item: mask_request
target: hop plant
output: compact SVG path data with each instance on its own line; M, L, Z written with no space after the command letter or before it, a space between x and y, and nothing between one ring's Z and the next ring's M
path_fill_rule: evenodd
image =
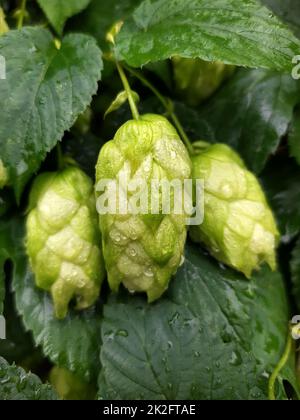
M2 8L0 6L0 35L1 35L9 31L9 28L7 24L5 19L5 15Z
M93 185L89 177L76 167L70 167L56 173L46 173L41 175L35 180L30 197L30 211L27 218L27 250L38 287L52 293L56 317L62 319L67 315L68 306L73 297L76 297L77 303L76 309L81 310L93 305L99 296L100 289L104 276L104 263L102 258L100 234L98 226L98 216L96 210Z
M50 384L53 386L60 398L64 400L94 400L96 392L93 386L84 382L67 369L56 366L54 366L50 372L49 377Z
M100 216L100 225L103 241L103 250L110 287L114 291L118 291L120 283L132 292L146 292L150 303L159 298L167 288L171 277L177 270L183 259L184 248L186 237L185 214L175 214L173 205L169 214L165 214L161 211L157 214L152 214L148 211L143 214L135 214L130 211L126 214L106 214ZM97 182L105 179L118 180L122 181L126 176L131 180L144 180L151 196L152 180L180 180L181 183L191 175L191 163L188 154L175 129L164 117L156 115L144 115L136 121L129 121L120 128L112 141L105 144L100 153L96 169ZM98 198L104 194L97 192Z
M267 262L272 269L276 269L276 247L279 239L279 235L274 218L261 187L256 177L246 169L244 162L232 149L225 145L216 144L209 147L201 153L192 158L193 166L193 178L204 180L205 189L204 196L204 220L203 224L191 228L191 236L194 241L203 243L207 246L213 256L222 262L242 272L250 279L253 270L258 269L263 262Z
M177 57L173 57L174 76L177 90L180 96L184 98L189 105L196 106L211 96L221 85L228 78L235 72L235 66L227 65L221 62L207 62L200 59L192 59Z
M4 188L8 183L8 176L7 171L4 165L3 164L2 160L0 158L0 189Z

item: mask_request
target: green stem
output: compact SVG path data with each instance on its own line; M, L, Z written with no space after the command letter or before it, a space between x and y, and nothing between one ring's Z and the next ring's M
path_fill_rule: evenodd
M58 168L59 170L63 170L65 167L65 160L62 151L61 144L59 143L58 142L56 147L57 157L57 162Z
M166 98L153 86L151 82L148 81L143 74L125 65L124 67L135 77L141 81L147 88L149 88L160 101L165 108L168 114L172 120L177 130L185 144L188 150L190 155L194 155L195 151L193 145L189 139L187 135L174 110L172 101Z
M138 79L148 88L154 93L169 113L171 113L173 110L170 105L170 102L153 86L151 82L150 83L141 72L137 71L126 65L124 65L124 68L129 71L132 75Z
M194 155L195 154L195 150L186 133L175 112L173 110L170 114L171 119L172 119L175 126L180 136L184 142L187 148L190 155Z
M22 0L21 3L21 8L20 6L18 21L17 25L17 29L21 29L23 26L24 19L26 11L26 4L27 0Z
M292 338L290 333L289 333L287 342L285 350L281 358L273 372L271 376L269 381L268 392L269 400L273 400L272 401L276 400L275 391L275 387L276 381L280 372L286 364L290 355L290 353L292 349Z
M116 65L122 82L125 90L126 91L129 103L133 118L136 120L139 120L139 113L134 100L131 88L128 81L124 71L121 65L116 60Z

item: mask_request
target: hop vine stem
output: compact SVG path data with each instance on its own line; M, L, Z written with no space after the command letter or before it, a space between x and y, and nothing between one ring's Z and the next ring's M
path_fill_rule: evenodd
M130 107L133 117L135 120L139 120L139 114L135 101L133 97L132 91L125 73L122 66L121 65L117 60L116 62L116 66L118 70L119 74L125 90L126 91Z
M282 356L274 370L269 380L268 393L269 400L273 401L276 400L275 389L275 387L276 381L282 369L283 369L287 362L289 358L292 348L292 338L290 332L289 333L286 346L286 347Z
M190 155L194 155L195 151L193 145L189 139L185 131L174 110L174 106L171 100L163 96L141 72L135 70L128 66L124 65L124 68L143 83L147 88L149 88L160 101L165 108L169 116L173 122L177 130L186 146L188 150Z
M58 142L56 148L57 158L57 162L58 168L59 170L63 170L65 166L65 162L64 157L62 151L61 144L59 143Z
M27 0L22 0L21 2L21 6L20 6L18 19L17 28L20 29L23 27L24 19L26 12L26 6Z

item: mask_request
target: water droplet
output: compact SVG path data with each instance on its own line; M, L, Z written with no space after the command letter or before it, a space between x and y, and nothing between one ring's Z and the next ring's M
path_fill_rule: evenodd
M217 361L216 363L215 361L215 366L216 368L220 368L221 365L219 361Z
M129 289L129 293L131 294L135 294L135 290Z
M108 341L112 341L114 339L115 335L113 331L109 331L104 334L104 335L107 339Z
M207 367L205 368L206 372L210 373L211 372L211 368L209 367Z
M231 198L233 194L233 191L231 185L226 183L226 184L223 185L221 189L223 195L227 198Z
M185 261L185 256L183 255L182 254L179 266L181 267L184 263Z
M179 316L180 316L178 312L175 312L171 319L169 321L169 325L171 325L175 323L179 318Z
M144 275L147 277L153 277L154 275L153 271L151 267L147 268L144 272Z
M222 380L219 378L216 379L216 384L218 387L222 385Z
M167 385L169 390L172 390L173 389L173 385L171 383L167 383L169 384Z
M258 389L254 389L250 391L250 397L256 400L261 398L261 393Z
M171 151L171 157L172 159L176 159L177 155L178 154L174 151Z
M195 357L198 358L201 356L201 355L199 351L195 351L194 354Z
M119 330L117 333L118 336L127 337L128 337L128 332L125 330Z
M34 46L33 46L29 49L29 53L35 53L37 50L38 49Z
M225 330L226 331L222 331L220 336L221 336L222 341L225 343L230 343L232 340L232 336L229 332Z
M173 346L173 343L170 341L168 341L168 347L170 350Z
M219 267L224 271L228 270L227 269L225 265L223 263L219 262Z
M230 359L229 363L234 366L240 366L242 364L242 360L240 354L237 352L233 351L231 355L231 359Z
M115 230L112 230L109 234L110 238L114 241L112 242L119 243L121 240L121 236L119 232Z
M131 248L129 252L130 256L135 257L137 254L136 250L133 248Z

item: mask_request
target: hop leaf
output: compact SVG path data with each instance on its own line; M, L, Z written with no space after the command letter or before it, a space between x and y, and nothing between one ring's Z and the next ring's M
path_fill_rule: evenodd
M94 304L98 297L102 281L104 277L104 266L100 244L100 236L92 182L79 168L71 167L57 173L45 173L36 179L30 195L30 210L27 220L27 250L38 287L51 292L53 299L57 318L64 318L67 313L69 303L73 297L77 297L77 309L84 309Z
M103 239L103 249L109 283L112 290L117 291L121 282L131 292L146 292L150 302L160 297L167 288L171 277L177 270L182 259L186 237L185 214L177 215L174 211L174 206L170 206L170 214L165 214L160 207L159 214L152 214L148 211L143 214L135 214L129 210L127 214L122 214L118 211L114 214L100 215L100 227ZM112 141L108 142L101 150L97 166L97 182L107 179L116 181L120 186L126 175L130 181L145 181L149 198L152 193L153 181L171 180L176 179L183 184L183 180L190 177L191 171L191 163L187 152L176 131L166 119L157 115L144 115L137 121L129 121L120 128ZM99 200L105 196L105 192L98 194Z
M174 57L173 61L175 82L178 93L189 105L196 106L213 95L217 89L221 86L221 84L233 74L235 70L235 66L227 65L221 62L207 62L200 59L191 59L178 57Z
M253 270L258 268L263 262L267 262L272 269L276 269L276 255L275 250L279 239L279 235L274 218L258 180L252 173L248 171L240 157L228 146L220 144L211 146L193 158L193 178L204 180L205 190L204 203L204 222L201 226L192 227L191 236L194 241L204 243L208 248L213 256L222 262L242 272L249 278Z

